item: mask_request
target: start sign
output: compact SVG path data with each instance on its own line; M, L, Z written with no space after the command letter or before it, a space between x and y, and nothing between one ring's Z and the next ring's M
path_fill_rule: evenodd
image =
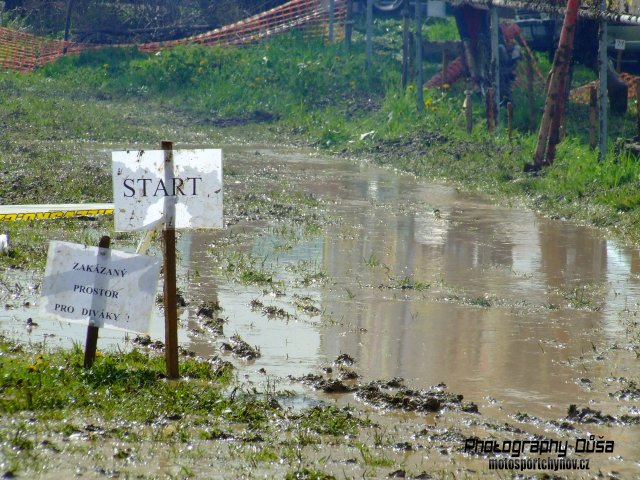
M218 149L205 149L203 150L184 150L122 151L112 152L115 229L119 231L150 229L162 222L172 229L201 228L223 228L222 201L222 151Z
M106 327L144 333L148 331L148 325L154 305L160 270L161 260L156 258L66 242L52 241L49 247L44 279L42 285L41 313L52 315L62 320L82 323L101 328Z

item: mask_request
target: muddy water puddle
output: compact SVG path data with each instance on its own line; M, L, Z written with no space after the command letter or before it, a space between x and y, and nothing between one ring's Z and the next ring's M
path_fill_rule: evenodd
M640 256L638 249L617 244L596 230L541 217L530 211L496 206L477 195L461 193L455 187L430 184L414 177L356 162L320 156L315 152L242 146L225 148L225 202L235 202L225 231L181 233L179 243L181 287L189 304L180 311L180 344L202 356L221 355L221 346L236 335L258 351L257 359L244 360L225 353L239 366L239 375L249 383L274 382L278 387L297 391L307 398L357 404L352 394L324 395L292 379L311 373L330 379L338 378L341 370L333 362L345 353L356 361L349 367L363 383L402 376L407 387L421 389L444 382L451 391L478 405L479 420L465 421L475 433L482 422L516 425L526 431L550 438L579 436L560 426L573 403L583 415L576 432L594 433L616 441L615 453L598 460L632 479L640 470L640 425L635 421L640 414L638 329L633 327L640 304ZM56 345L84 341L84 328L44 322L28 331L25 318L35 317L36 292L11 291L11 279L3 290L2 329L12 335ZM100 348L127 347L123 333L101 330ZM161 311L152 320L150 334L153 340L164 338ZM397 412L387 416L391 423L417 421ZM196 314L206 304L222 307L208 315ZM587 415L585 407L609 416L609 420ZM249 208L242 202L259 201ZM417 416L427 424L434 419ZM498 430L492 435L502 441Z

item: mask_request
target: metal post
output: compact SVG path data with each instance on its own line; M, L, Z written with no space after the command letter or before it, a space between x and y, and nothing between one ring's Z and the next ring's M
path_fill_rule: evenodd
M422 4L421 0L416 0L415 3L416 38L416 93L417 107L418 111L422 111L424 108L423 85L422 41Z
M334 42L334 33L335 11L335 0L329 0L329 33L328 31L329 42L332 43Z
M604 16L606 9L606 0L600 0L599 5L599 9L602 16L599 21L599 34L598 34L599 48L598 57L599 71L599 159L603 160L607 152L607 78L608 65L607 50L607 22Z
M164 281L165 334L165 354L167 374L168 379L179 379L178 344L177 319L176 264L175 206L175 197L165 197L164 215L165 215L163 234L164 254L164 263L163 267ZM169 184L173 175L173 143L168 141L164 141L160 144L165 152L165 184Z
M373 45L372 47L373 27L373 0L367 0L366 9L366 67L368 71L371 67L372 61L372 53Z
M499 107L501 98L500 81L500 70L499 47L499 21L497 8L493 6L490 8L491 22L491 50L492 84L494 92L494 100L495 106L494 110L495 114L495 123L497 127L499 124Z

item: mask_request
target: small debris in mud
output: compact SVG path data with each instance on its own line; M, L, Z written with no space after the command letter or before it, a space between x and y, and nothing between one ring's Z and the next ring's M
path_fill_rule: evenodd
M357 380L360 376L359 374L354 371L341 368L339 376L340 380L346 381L353 380Z
M301 296L295 295L295 300L294 304L296 308L311 316L318 315L321 313L321 310L313 304L313 299L309 297L305 296Z
M636 425L640 425L640 416L623 415L619 417L615 417L611 415L601 413L601 411L594 410L587 407L580 409L573 403L569 407L566 419L579 423L602 424L613 424Z
M223 310L217 301L215 302L210 302L206 303L200 307L197 312L197 316L200 317L204 316L213 319L215 314Z
M640 400L640 388L634 381L629 381L627 386L622 389L610 394L609 395L618 399L623 400L636 401Z
M345 385L341 380L333 379L325 379L322 375L308 374L302 377L296 378L289 376L290 380L300 382L317 390L320 390L326 393L349 393L355 391L356 387Z
M388 478L404 478L406 477L406 473L405 470L399 469L388 474Z
M339 355L335 361L334 362L335 365L352 366L355 362L355 360L349 355L345 353L340 355Z
M152 341L150 335L146 335L142 336L137 336L131 341L135 344L152 349L156 350L160 350L164 348L164 344L161 340Z
M203 324L206 328L210 330L214 335L220 336L224 335L223 330L225 320L219 317L214 319L212 318L207 319Z
M235 336L230 337L230 343L222 343L221 349L226 352L229 352L237 356L246 360L253 360L261 356L260 350L257 346L253 347L243 340L237 335L233 335Z
M252 310L260 310L262 314L271 318L277 318L287 320L293 318L293 315L287 312L283 309L272 305L264 305L259 299L255 299L250 302L250 306Z

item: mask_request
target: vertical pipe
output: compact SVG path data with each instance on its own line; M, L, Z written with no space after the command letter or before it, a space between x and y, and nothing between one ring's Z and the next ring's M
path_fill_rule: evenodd
M424 108L423 85L422 41L422 4L421 0L416 0L415 3L416 38L416 98L418 111L422 111Z
M599 9L601 14L598 37L599 45L598 59L599 73L599 159L603 160L607 152L607 138L608 134L607 119L607 72L608 68L607 47L607 22L604 16L606 9L606 0L600 0L599 5Z
M332 43L334 42L334 33L335 11L335 0L329 0L329 30L328 32L329 42Z
M492 83L494 91L494 101L495 105L494 110L496 127L499 123L499 108L501 96L500 85L500 70L499 47L499 21L497 8L493 6L490 7L491 27L491 51Z

